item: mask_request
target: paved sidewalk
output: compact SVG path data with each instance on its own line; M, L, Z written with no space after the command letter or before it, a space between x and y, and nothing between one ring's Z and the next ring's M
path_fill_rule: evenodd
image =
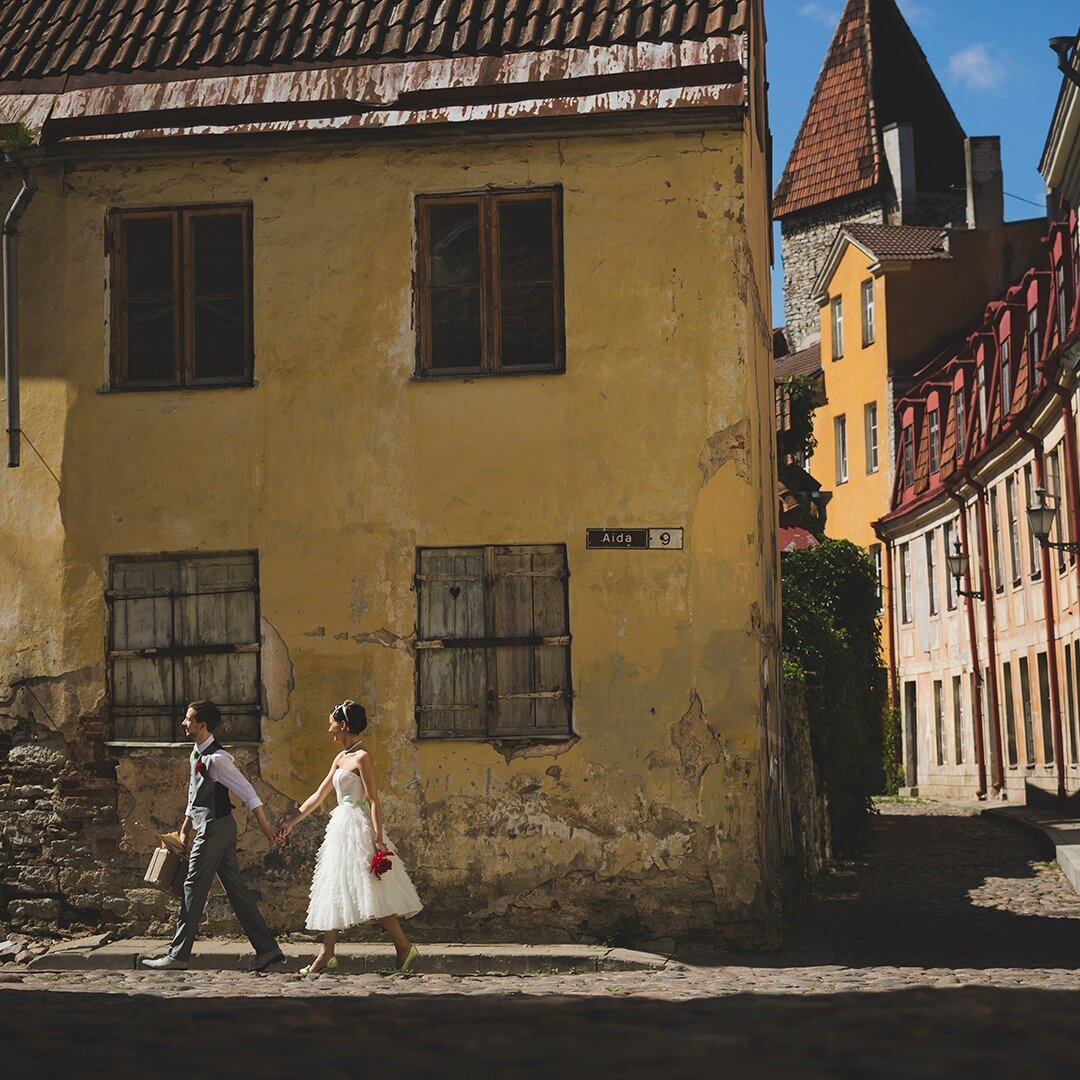
M1036 807L1022 806L998 806L985 808L985 812L1042 832L1055 847L1056 859L1063 873L1076 892L1080 895L1080 820L1073 814L1062 814Z
M661 970L668 964L668 957L633 950L587 945L495 945L423 943L420 966L424 974L477 975L579 973ZM162 939L126 939L102 943L99 936L66 942L30 961L25 967L36 972L144 971L139 962L142 958L163 955L169 943ZM188 966L191 971L245 972L254 954L245 938L198 940ZM386 974L397 963L392 945L341 943L337 948L341 974ZM294 973L309 963L317 951L314 942L281 942L287 961L272 967L273 974Z

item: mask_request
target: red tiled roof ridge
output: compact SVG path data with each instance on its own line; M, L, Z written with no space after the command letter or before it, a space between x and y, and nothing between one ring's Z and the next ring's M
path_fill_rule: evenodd
M872 96L870 78L869 0L847 0L819 72L806 112L774 196L774 216L778 218L805 207L874 187L879 182L880 154L875 125L872 121ZM868 122L861 141L838 147L834 139L831 146L820 145L817 136L827 134L820 128L831 128L835 136L839 109L849 113L842 121L849 123L861 107ZM844 75L839 69L846 57L841 54L853 42L862 46L862 81ZM818 180L817 174L827 168L850 171L853 166L864 174L859 179L846 174L843 186ZM848 25L857 21L849 35L844 33ZM839 81L835 89L829 85L832 81ZM847 159L854 156L854 163Z
M801 125L774 196L774 217L779 218L822 204L875 189L886 180L881 129L894 121L913 122L917 129L916 148L920 177L927 166L926 155L933 157L945 146L949 169L954 169L955 139L963 139L963 130L923 51L894 0L847 0L830 44ZM938 189L933 176L930 190L948 190L952 179Z
M948 257L947 230L938 226L886 225L851 223L844 226L845 232L860 244L869 248L878 259L900 258L937 258Z
M496 55L547 50L703 40L746 30L747 7L757 0L29 0L0 0L0 84L106 73L155 72L321 65L380 59Z
M776 359L774 365L774 378L778 382L791 377L800 377L812 374L822 369L821 354L821 345L819 341L801 350Z

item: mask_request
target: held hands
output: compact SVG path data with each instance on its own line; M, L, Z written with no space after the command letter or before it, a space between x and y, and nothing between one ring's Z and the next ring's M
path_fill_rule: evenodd
M277 832L275 842L282 843L296 825L300 819L297 815L282 822L280 827Z

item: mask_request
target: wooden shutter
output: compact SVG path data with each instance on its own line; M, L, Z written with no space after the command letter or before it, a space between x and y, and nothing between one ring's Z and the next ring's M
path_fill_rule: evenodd
M492 637L509 641L493 648L495 707L492 734L501 735L562 732L569 729L570 680L565 549L560 546L516 546L491 549L492 587Z
M417 588L419 601L417 669L417 719L421 737L482 737L486 732L487 692L488 682L486 653L482 645L459 645L447 647L448 642L481 641L485 636L484 552L482 548L422 549L418 562Z
M172 741L178 737L175 712L176 672L174 657L145 655L146 650L167 649L174 645L176 633L173 599L180 587L180 565L175 561L117 563L112 569L111 584L113 594L110 627L110 674L114 737L121 739L144 739L150 741Z
M187 561L183 568L183 593L180 622L180 644L192 650L181 658L183 692L181 706L192 700L209 699L218 704L223 716L221 738L237 740L257 740L259 731L260 697L258 661L259 639L256 566L253 554L215 556Z

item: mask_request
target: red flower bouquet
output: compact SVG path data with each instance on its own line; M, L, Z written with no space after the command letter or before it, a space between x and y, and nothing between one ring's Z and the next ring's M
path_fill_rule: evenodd
M377 850L374 855L371 862L371 873L378 878L384 873L392 869L392 865L391 861L392 853L385 850Z

